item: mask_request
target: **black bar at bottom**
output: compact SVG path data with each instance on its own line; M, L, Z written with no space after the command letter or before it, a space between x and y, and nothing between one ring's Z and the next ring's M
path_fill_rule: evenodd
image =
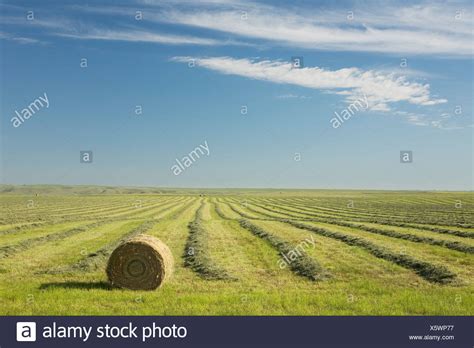
M473 331L473 317L284 317L140 317L134 316L120 317L116 316L84 317L0 317L0 348L21 347L111 347L115 348L145 346L168 347L271 347L372 347L376 347L461 348L474 347Z

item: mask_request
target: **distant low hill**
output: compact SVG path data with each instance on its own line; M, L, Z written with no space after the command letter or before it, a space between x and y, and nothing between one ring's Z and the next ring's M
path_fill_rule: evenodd
M152 188L130 187L98 186L80 185L76 186L62 185L0 185L0 194L10 194L33 195L37 194L48 195L62 195L66 194L79 195L120 194L167 194L178 193L178 190L168 189Z
M2 184L0 187L0 194L36 195L108 195L131 194L156 194L171 195L175 194L200 195L244 194L269 193L278 193L289 190L265 189L217 189L181 188L140 187L101 186L89 185L8 185Z
M263 194L272 196L291 195L295 196L316 194L320 197L325 195L330 197L337 193L337 195L344 195L348 197L361 194L370 195L378 194L382 192L389 195L395 195L401 193L411 195L430 194L430 192L436 192L440 193L444 191L428 191L364 190L332 189L311 189L243 188L174 188L152 187L101 186L89 185L46 185L42 184L34 185L16 185L0 184L0 194L17 195L117 195L131 194L133 195L142 194L183 195L240 195L244 196L251 195L259 195ZM464 191L459 193L471 195L473 191Z

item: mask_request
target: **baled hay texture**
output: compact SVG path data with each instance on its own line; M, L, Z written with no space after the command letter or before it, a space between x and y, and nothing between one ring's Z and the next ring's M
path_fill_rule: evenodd
M153 290L157 288L166 280L170 277L173 271L173 257L168 247L157 238L145 235L139 235L119 245L112 253L109 259L106 271L110 283L114 286L134 290Z

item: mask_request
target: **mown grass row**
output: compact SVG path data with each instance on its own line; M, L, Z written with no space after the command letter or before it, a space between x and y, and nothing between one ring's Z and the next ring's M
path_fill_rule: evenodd
M453 230L421 225L402 223L393 222L387 223L386 221L376 220L372 220L353 218L347 220L350 220L360 222L374 223L386 226L390 226L406 228L411 228L433 232L441 234L446 234L464 238L474 238L474 232L462 231ZM273 205L275 207L281 210L290 212L291 213L297 213L308 216L308 218L297 216L292 215L287 213L270 210L268 207L253 203L255 205L259 207L279 214L283 214L288 216L292 216L292 218L303 220L319 219L322 222L326 222L331 223L331 221L339 221L332 217L321 216L316 213L307 213L304 209L300 210L297 208L290 209L286 207ZM275 216L266 215L270 217L276 218ZM340 218L344 220L346 218L342 217Z
M74 213L62 214L46 214L35 210L38 208L33 208L29 209L26 215L27 221L44 222L71 221L79 221L86 219L99 219L110 216L110 214L125 213L130 210L136 210L132 205L126 206L121 205L120 207L110 206L103 208L94 206L88 207L89 211L81 212L74 211ZM170 199L165 201L161 201L155 202L150 206L148 202L148 210L157 207L170 203ZM143 211L146 210L143 208L139 208Z
M63 222L71 222L89 220L98 220L105 219L108 221L112 221L112 219L119 220L125 220L126 218L152 211L161 207L165 207L165 208L156 212L157 213L164 211L173 206L176 206L183 203L183 199L179 199L177 200L168 200L164 202L154 203L154 204L141 207L135 207L131 206L124 209L117 210L110 214L105 214L100 211L96 211L95 213L87 214L83 214L76 216L74 214L66 215L55 218L48 217L43 217L39 220L35 223L51 224Z
M47 215L48 218L63 217L68 217L84 215L88 215L93 213L100 212L106 214L110 212L122 211L128 209L130 206L130 204L126 204L122 203L102 205L103 204L91 205L84 207L73 207L61 209L56 210L56 209L37 207L27 209L23 212L16 212L16 214L21 214L30 215L30 217L41 216Z
M311 199L289 199L277 200L273 199L272 201L284 201L297 203L311 206L322 210L342 212L342 213L373 214L376 212L386 216L393 216L396 218L417 218L428 219L442 217L446 220L462 219L471 215L469 208L470 206L468 200L463 200L465 205L464 208L456 207L455 202L461 200L441 201L434 201L427 204L413 204L413 202L400 200L395 201L391 198L386 197L375 201L371 198L357 195L352 198L357 201L356 206L348 207L346 204L351 197L328 200L327 199L315 201Z
M0 259L8 257L19 252L27 250L36 246L50 242L66 239L67 238L80 233L85 232L93 228L97 227L106 223L108 221L101 221L69 229L59 232L55 232L44 236L26 239L18 243L14 244L7 245L0 247Z
M45 197L25 196L15 204L12 204L11 197L4 197L9 201L7 213L25 215L33 212L36 214L64 214L70 211L76 212L89 211L93 208L102 209L102 208L124 206L123 199L118 198L113 200L107 201L108 198L100 197L95 197L98 199L91 199L91 197L75 197L80 200L73 202L69 201L63 197L47 197L55 200L50 202L45 201ZM26 204L30 201L34 201L33 209Z
M177 219L188 209L197 202L195 201L197 200L193 199L189 202L185 204L183 203L180 204L184 204L183 206L173 213L167 218L172 219Z
M63 273L86 272L93 271L104 267L108 258L114 249L125 240L132 238L149 230L160 220L157 219L151 219L153 220L148 220L124 235L119 239L108 244L96 251L88 255L77 262L71 265L59 267L38 272L44 274L58 274ZM176 213L180 213L189 207L194 201L184 206L174 213L170 218L174 218ZM176 205L175 204L159 211L162 212L173 209Z
M305 277L313 281L320 280L328 276L328 273L323 270L322 266L306 254L300 247L291 244L272 234L253 224L247 220L241 219L239 223L241 227L246 229L256 236L266 241L281 254L283 259L285 257L291 261L284 261L284 265L288 264L291 270L293 272L298 275Z
M460 237L474 239L474 232L462 231L452 230L438 227L428 226L423 226L415 224L404 223L401 223L397 224L392 224L393 226L409 228L413 228L425 230L442 234L448 234ZM379 223L382 224L387 224L385 223Z
M122 220L125 218L138 215L152 211L154 211L150 215L157 214L159 214L173 208L173 207L178 206L183 203L183 200L179 200L177 201L168 201L162 204L156 204L146 208L141 207L128 209L131 210L136 210L134 211L128 211L124 213L121 213L117 215L113 215L111 218ZM156 211L155 212L154 210L158 208L163 208Z
M44 222L34 222L36 223L26 224L14 227L0 231L0 236L3 235L11 234L25 230L26 230L38 227L44 226L47 224Z
M239 215L246 219L258 220L259 218L254 217L249 215L242 211L240 211L237 209L231 204L227 202L226 201L227 206L233 211ZM247 209L249 208L247 207L246 207Z
M232 220L232 219L228 217L224 214L220 208L219 203L215 202L214 203L214 209L216 213L221 219L226 220Z
M386 248L377 245L365 239L358 237L348 235L343 233L331 231L323 228L308 225L295 221L287 220L286 223L295 227L313 232L319 235L341 241L349 245L359 247L367 251L374 256L394 263L402 267L413 270L417 274L429 282L444 284L451 283L456 277L456 275L443 266L439 266L423 261L419 260L407 255L395 253Z
M339 226L352 228L361 230L376 234L387 236L393 238L406 240L417 243L421 243L444 247L449 249L471 254L474 254L474 247L457 241L450 241L415 235L408 233L403 233L392 230L387 230L369 226L331 219L319 218L313 218L307 219L285 213L284 214L296 220L320 222ZM279 212L261 205L253 204L270 212L279 213ZM252 211L259 212L254 210Z
M43 244L52 241L62 240L79 233L84 232L92 228L94 228L104 224L116 221L125 221L127 217L133 216L134 212L125 216L117 216L104 219L93 223L59 232L54 232L45 236L30 238L14 244L7 245L0 247L0 259L7 257L14 254L31 248L37 245ZM165 212L172 209L180 203L175 203L157 211L156 214ZM45 226L45 224L40 224L40 226ZM158 207L154 207L155 210Z
M267 200L267 203L272 204L286 204L302 205L307 208L311 208L328 214L344 215L349 217L354 216L360 217L393 219L398 220L413 222L417 221L425 223L438 224L442 223L447 224L453 223L455 227L457 225L465 227L466 222L460 222L459 219L464 219L470 215L467 211L459 210L454 211L440 210L433 211L424 209L420 210L417 208L409 206L403 210L397 209L392 209L378 206L374 207L366 207L366 209L362 209L355 207L343 209L339 207L324 207L317 203L298 201L285 200L283 201ZM343 206L347 203L341 201L339 206ZM398 209L402 206L399 202Z
M437 239L429 237L419 236L407 233L401 233L397 231L380 229L374 227L357 224L348 223L348 222L337 221L335 222L330 222L331 224L353 228L363 230L368 232L382 235L394 238L406 240L413 242L427 244L444 247L449 249L471 254L474 254L474 247L460 242L454 241L450 241Z
M463 231L431 226L424 226L428 224L439 225L449 225L441 221L431 222L401 221L394 220L394 219L363 217L355 215L344 216L348 214L336 214L331 218L339 218L362 222L366 222L399 227L416 228L444 234L449 234L461 237L474 238L474 232ZM320 216L320 212L306 206L302 206L298 204L288 205L294 209L292 210L280 205L275 205L282 209L312 216ZM468 224L456 224L452 227L472 228L472 225Z
M207 232L203 225L202 218L202 212L204 208L204 202L202 202L196 213L194 220L188 224L189 234L187 239L183 256L185 266L191 269L204 279L209 280L233 280L235 279L228 274L226 270L217 266L209 255L208 240L209 237Z
M125 234L119 239L109 243L96 251L89 254L73 264L66 266L62 266L37 272L43 274L58 274L65 273L88 272L94 271L100 269L105 269L105 265L109 257L115 248L116 248L123 242L149 230L159 221L157 220L148 220L138 226Z

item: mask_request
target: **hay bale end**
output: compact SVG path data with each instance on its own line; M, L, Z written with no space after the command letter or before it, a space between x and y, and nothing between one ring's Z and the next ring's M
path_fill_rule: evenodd
M173 257L171 252L167 246L161 241L154 237L146 235L140 235L122 243L112 252L107 265L106 271L109 282L114 286L127 289L136 290L154 290L161 286L171 275L173 271Z

